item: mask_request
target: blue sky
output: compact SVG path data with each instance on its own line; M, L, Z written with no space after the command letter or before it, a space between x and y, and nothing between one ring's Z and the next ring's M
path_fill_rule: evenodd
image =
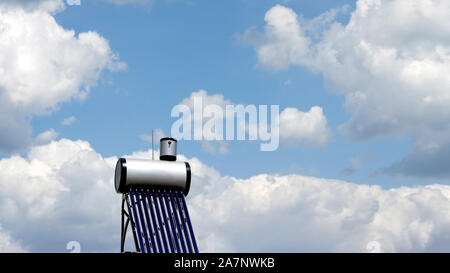
M94 30L109 40L111 48L120 55L120 60L128 64L125 71L106 73L85 100L62 103L60 109L49 115L34 117L31 124L35 134L53 127L60 133L60 137L88 140L95 149L106 156L127 154L133 151L146 149L151 146L139 138L139 134L150 133L152 129L161 128L167 133L175 119L170 117L171 108L196 90L204 89L210 94L219 93L234 102L245 104L279 104L280 108L295 107L304 111L317 104L323 108L332 132L332 140L324 147L316 147L309 145L282 145L279 150L272 152L262 152L257 148L260 144L234 141L229 144L229 151L226 155L216 154L212 155L202 151L200 143L189 141L180 142L180 152L208 161L223 174L245 178L258 173L265 172L286 174L293 171L297 173L332 178L343 178L359 183L379 184L386 188L408 185L424 184L423 179L379 175L373 176L374 172L401 158L411 149L408 136L382 137L366 141L354 141L337 130L338 126L348 120L349 114L342 106L344 102L343 96L326 91L321 75L302 68L293 67L277 73L257 65L257 58L251 47L244 45L235 37L250 27L262 29L264 13L277 1L230 1L219 3L200 1L192 3L156 1L153 5L113 5L99 1L85 1L79 6L70 6L63 12L56 15L57 21L65 28L81 32ZM313 18L330 9L345 5L355 6L354 1L322 1L315 3L304 1L291 1L285 5L290 7L306 18ZM351 158L367 158L355 173L343 175L342 170L351 166ZM61 121L68 116L76 116L77 122L70 126L60 126ZM345 23L349 20L349 13L341 15L338 20Z
M181 160L190 160L193 172L193 184L188 200L200 251L239 251L366 252L368 242L380 242L383 252L449 251L450 168L446 164L450 158L450 103L448 74L450 70L450 4L446 1L368 1L239 0L227 1L187 0L81 0L81 5L68 5L64 0L15 1L7 0L0 3L0 81L0 251L64 252L66 243L73 240L80 242L84 251L118 252L120 196L115 193L112 182L115 163L120 156L151 157L151 144L141 137L161 128L168 135L176 118L171 117L171 108L199 93L206 98L246 105L280 105L280 147L274 151L260 151L260 141L228 141L226 153L210 152L202 141L179 140L178 148ZM276 238L264 236L274 230L278 230Z

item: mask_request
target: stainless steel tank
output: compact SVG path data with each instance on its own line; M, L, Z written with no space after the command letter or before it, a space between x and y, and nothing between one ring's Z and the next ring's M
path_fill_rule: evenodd
M130 186L148 186L154 188L174 188L181 189L186 196L189 192L191 180L191 169L188 162L142 159L120 158L116 164L115 175L115 188L118 193L126 193Z

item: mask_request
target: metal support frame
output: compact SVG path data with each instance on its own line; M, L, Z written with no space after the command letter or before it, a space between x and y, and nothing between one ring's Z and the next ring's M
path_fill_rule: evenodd
M131 208L130 203L128 197L128 193L126 193L122 195L122 199L121 220L121 247L120 249L121 253L125 253L124 247L125 245L126 235L128 228L128 227L131 222L131 231L133 235L136 251L139 252L141 251L139 247L136 232L136 228L135 223L132 218L131 215ZM125 203L126 205L127 210L125 210ZM126 221L125 219L126 216Z

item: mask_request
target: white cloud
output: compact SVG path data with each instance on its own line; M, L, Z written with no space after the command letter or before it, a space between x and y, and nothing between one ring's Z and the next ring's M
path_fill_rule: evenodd
M439 152L449 149L450 125L448 121L450 117L450 81L448 76L450 72L450 24L448 20L450 13L450 2L441 0L393 1L383 0L377 1L359 0L346 25L330 19L335 17L336 12L327 12L311 20L305 20L289 8L277 5L269 10L265 16L266 25L265 30L255 47L260 65L277 70L293 65L302 66L323 74L326 87L331 91L345 95L345 106L352 114L348 122L342 125L341 129L356 139L361 140L369 139L379 135L399 135L407 133L412 135L414 152L390 170L415 175L450 176L449 168L432 167L413 173L414 165L428 165L421 158L433 159L434 163L446 160L445 154ZM313 36L310 29L321 29L319 38Z
M19 239L33 251L44 251L65 252L66 242L74 240L79 241L85 251L92 251L96 250L109 251L116 250L119 238L120 198L115 192L112 182L116 158L104 158L93 150L87 142L63 139L32 148L26 157L15 156L0 160L0 184L2 189L0 193L0 223L14 239Z
M450 250L450 240L447 235L450 225L450 185L430 185L422 187L402 187L385 190L377 186L362 185L335 180L295 175L261 174L245 179L222 175L196 158L187 159L179 154L179 160L189 160L193 174L191 191L187 202L201 251L337 251L366 252L367 242L379 241L383 250L389 252L446 251ZM83 251L117 251L120 238L120 195L115 193L113 182L114 167L117 157L104 158L92 149L87 141L61 139L32 149L26 157L15 156L0 160L0 223L5 231L0 233L0 241L12 242L20 250L66 252L65 245L70 241L75 240L80 242ZM132 157L151 158L151 150L132 153ZM2 234L10 234L6 238Z
M20 243L14 241L11 237L9 233L4 232L1 226L0 227L0 253L18 253L27 252L27 249L20 245Z
M267 42L260 46L257 50L259 61L262 65L278 70L285 68L292 64L302 65L304 61L304 56L308 54L310 41L307 37L303 35L303 31L298 23L297 14L292 10L281 5L277 5L268 11L263 19L266 21L265 32L267 36Z
M315 106L310 109L310 112L302 112L295 108L287 108L282 111L280 115L280 135L282 139L289 142L300 141L306 141L311 144L324 145L329 141L331 134L327 126L327 120L321 107Z
M231 105L233 104L231 100L225 98L223 94L208 94L206 90L202 89L191 93L189 97L184 99L180 103L181 105L185 105L189 107L193 114L195 108L194 103L195 99L201 98L202 103L200 111L201 109L202 113L208 105L216 105L220 107L224 112L227 105ZM228 153L228 147L225 141L202 140L201 145L203 151L210 154L221 154L223 155ZM204 125L208 121L212 119L212 117L207 117L191 115L194 121L196 119ZM216 130L215 139L219 139L224 138L223 134L220 134L220 130ZM225 126L225 122L218 117L216 117L219 123ZM227 117L224 114L223 118Z
M268 251L297 252L322 251L365 252L367 244L372 241L378 241L385 252L448 251L450 241L445 233L450 224L448 209L450 198L450 186L434 185L416 188L405 187L389 190L384 190L377 186L359 185L340 181L295 175L281 176L263 174L246 179L237 179L232 177L209 180L227 184L225 189L218 191L213 187L192 197L189 203L192 217L203 251ZM218 239L211 241L210 235Z
M184 105L190 108L191 113L191 117L193 122L198 122L204 126L206 122L212 121L216 124L222 124L222 126L225 126L224 120L226 117L225 115L221 117L215 116L210 116L204 117L203 115L205 108L209 105L217 105L221 111L225 112L226 105L230 105L232 104L231 100L227 99L221 94L208 94L206 90L199 90L191 93L189 97L182 100L179 104ZM203 151L210 154L221 154L223 155L228 153L228 147L227 143L223 140L217 140L218 139L224 139L223 132L214 127L215 132L211 138L216 140L210 140L202 138L201 145ZM202 111L202 115L198 116L194 114L195 109ZM195 106L195 100L201 99L202 105ZM224 132L227 129L223 129Z
M301 142L316 145L323 145L327 143L331 137L331 133L327 126L327 120L321 107L317 106L312 106L309 112L303 112L294 107L285 108L280 114L279 127L280 125L280 136L282 140L290 143ZM226 112L226 105L237 105L230 100L226 98L221 94L209 94L204 90L200 90L196 92L192 92L189 98L185 98L180 104L188 106L194 112L194 102L195 98L202 98L202 111L209 105L218 105L224 113L223 118L226 118L228 114L230 119L235 119L234 115ZM228 150L225 142L221 141L212 142L214 143L202 143L202 147L205 152L216 154L226 154ZM252 126L258 128L256 123L252 123L247 120L245 124L237 125L244 127L247 133ZM211 117L202 117L196 117L202 119L205 124ZM220 119L226 131L226 123ZM224 135L220 136L225 139ZM220 131L215 132L220 134ZM209 142L211 141L202 141Z
M49 143L57 138L59 134L53 129L50 129L36 136L33 142L33 143L35 146L44 145Z
M65 9L64 1L60 0L2 0L0 4L0 9L7 9L22 8L28 11L37 10L44 11L52 13L59 12Z
M52 112L57 109L60 104L74 98L83 99L97 82L102 72L106 70L112 71L124 68L124 64L119 62L117 56L110 48L108 41L95 32L91 31L76 34L74 30L67 30L57 23L52 13L60 11L64 8L64 2L55 0L49 1L9 1L0 3L0 51L4 53L0 59L0 132L8 132L0 134L0 150L9 151L26 147L30 142L30 130L28 121L31 116Z
M225 98L223 94L215 94L209 95L206 90L201 89L201 90L196 91L191 93L191 95L187 98L183 99L180 104L186 105L193 110L194 108L194 100L197 96L197 98L201 98L203 102L203 107L202 109L203 111L205 106L213 104L218 105L224 109L226 105L233 104L230 99L225 99Z
M72 124L77 121L77 118L75 116L71 116L66 118L61 122L62 127L63 126L68 126Z

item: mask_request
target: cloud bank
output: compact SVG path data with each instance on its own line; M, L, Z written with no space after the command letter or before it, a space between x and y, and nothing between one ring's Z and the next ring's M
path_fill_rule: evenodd
M326 86L330 91L345 95L345 107L351 114L351 118L340 128L355 140L367 140L381 135L398 136L406 133L412 135L413 151L401 161L386 169L387 173L401 173L409 175L435 177L450 177L450 169L444 164L439 163L448 161L448 156L450 133L450 81L448 76L450 71L450 24L447 18L450 16L450 2L441 0L394 1L382 0L358 0L348 22L344 24L334 20L337 15L348 10L348 8L334 9L310 20L305 19L290 8L278 4L265 13L265 27L261 34L250 28L240 37L254 46L260 66L275 70L285 69L291 66L301 66L323 75Z
M450 186L436 184L420 187L403 187L386 190L378 186L361 185L343 181L296 175L259 174L245 179L221 175L218 171L195 158L186 158L180 154L180 160L189 160L193 173L192 188L187 200L201 252L220 251L290 252L305 251L321 252L328 251L365 252L367 244L372 241L378 241L385 252L429 252L448 251L450 247L448 232L450 225ZM3 228L0 234L0 251L42 251L65 252L66 243L74 240L80 242L83 251L118 252L120 237L120 209L121 197L114 191L113 176L116 157L104 158L85 141L63 139L32 148L26 157L15 156L0 160L0 224ZM133 153L132 157L151 158L151 150Z

